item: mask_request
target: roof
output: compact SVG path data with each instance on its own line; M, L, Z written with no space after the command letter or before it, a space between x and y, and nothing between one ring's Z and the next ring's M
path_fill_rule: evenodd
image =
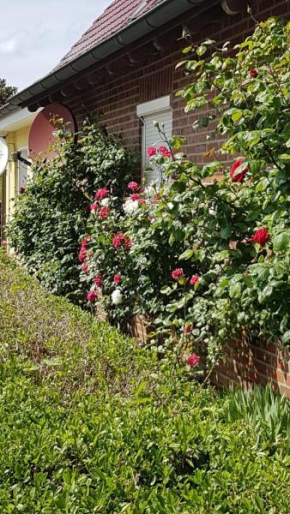
M112 4L106 9L100 17L96 19L92 25L72 47L68 53L63 58L58 65L57 68L61 67L71 61L78 57L109 37L116 33L130 22L137 19L143 15L159 3L161 3L161 0L114 0Z
M203 12L209 10L215 5L219 4L223 0L115 0L94 23L91 27L73 47L54 70L14 96L0 110L0 118L9 115L20 107L28 107L35 111L40 105L39 100L46 97L52 92L57 90L96 64L113 55L118 51L130 46L142 38L149 35L167 24L174 22L189 11L194 10L197 16L201 9Z

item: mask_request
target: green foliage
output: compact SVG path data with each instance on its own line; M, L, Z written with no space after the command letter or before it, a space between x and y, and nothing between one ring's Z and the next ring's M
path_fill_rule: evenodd
M80 513L84 514L125 512L134 514L161 513L168 514L196 512L203 514L222 512L289 514L289 456L282 444L273 452L272 441L257 444L257 433L243 420L228 421L224 398L210 389L204 389L194 382L190 373L166 359L160 361L154 351L138 347L107 324L99 322L64 299L51 296L21 270L0 257L0 349L0 511L7 513Z
M226 415L228 420L232 423L238 420L244 420L253 427L258 435L258 444L265 442L270 443L274 452L281 447L285 447L290 451L290 402L285 396L281 396L278 392L274 392L269 384L264 388L255 386L253 389L246 392L240 389L238 389L228 394L226 409Z
M290 180L289 69L290 55L289 46L290 24L271 18L257 26L253 35L236 47L236 54L229 52L228 43L219 50L211 40L196 48L191 48L192 58L182 63L193 80L178 94L186 100L186 110L196 112L195 129L204 133L209 123L216 127L218 138L223 137L224 143L220 151L214 148L217 160L202 166L188 160L180 151L180 142L177 137L167 142L172 149L171 156L154 156L151 163L164 167L167 180L158 190L158 196L143 194L144 204L139 203L130 216L118 213L118 230L127 235L132 243L130 250L125 253L112 252L110 237L104 244L102 252L111 251L112 259L99 259L98 251L92 259L93 266L112 281L112 274L117 268L125 280L121 287L124 303L112 308L115 316L119 320L137 312L145 312L157 330L156 342L160 344L160 335L166 336L166 344L179 353L190 343L196 349L202 346L212 362L220 356L229 339L245 329L250 336L259 337L288 345L290 340L290 245L290 225L289 220L290 198ZM100 300L110 304L110 288L104 290ZM182 276L177 280L171 278L171 271L182 268ZM92 227L92 246L95 251L99 241ZM190 279L194 274L199 280L192 286ZM108 221L108 233L116 230ZM219 181L214 177L217 173L224 176Z
M11 97L17 93L17 88L12 86L8 86L6 80L0 78L0 107L6 104L10 98Z
M114 194L123 197L123 183L129 179L134 165L133 159L119 141L107 137L100 126L88 121L83 125L83 130L76 143L64 127L56 131L57 141L54 148L57 155L53 160L37 162L32 168L33 176L24 194L18 197L13 218L7 230L11 244L30 272L36 275L47 288L54 293L67 295L75 302L81 301L78 265L78 249L80 236L86 231L86 221L89 214L90 198L96 189L106 184Z

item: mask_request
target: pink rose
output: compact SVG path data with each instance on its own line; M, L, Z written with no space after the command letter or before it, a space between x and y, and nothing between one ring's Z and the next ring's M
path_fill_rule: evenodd
M132 181L128 183L128 189L130 189L132 191L138 191L140 187L139 186L137 182Z
M122 282L122 278L120 274L116 274L115 276L114 274L113 281L114 283L119 284Z
M98 204L94 203L90 206L90 210L93 212L95 212L99 210L99 208Z
M152 146L149 146L147 149L147 154L150 158L155 155L156 155L156 148Z
M199 276L197 275L193 275L191 278L189 284L190 282L190 285L194 286L199 280Z
M88 292L86 297L88 302L93 303L98 299L98 295L99 296L97 291L90 291Z
M195 354L190 354L187 359L187 363L190 367L194 367L198 366L200 359L200 357L199 356Z
M171 277L174 279L179 279L183 274L183 269L181 268L180 268L173 270L171 273Z
M158 149L158 151L163 157L167 157L167 158L171 157L171 153L169 149L168 148L164 146L160 146Z
M102 277L100 273L96 276L96 277L93 282L98 286L96 287L101 287L102 285Z
M104 187L100 189L95 193L95 198L98 200L100 200L108 196L109 192L107 188L105 187Z
M100 209L99 214L100 218L103 220L107 218L110 212L110 209L108 207L104 207Z
M192 327L191 325L186 327L185 327L183 332L184 332L185 335L189 335L192 331Z
M140 198L140 194L136 193L133 193L130 197L132 201L140 200L141 196Z
M85 262L82 266L82 271L85 273L89 272L88 271L88 263Z
M85 261L86 257L87 257L86 250L86 249L82 247L79 252L78 256L79 262L81 262Z
M128 249L130 248L132 244L130 238L124 234L123 233L119 233L114 235L112 241L113 246L116 248L124 247L124 249Z

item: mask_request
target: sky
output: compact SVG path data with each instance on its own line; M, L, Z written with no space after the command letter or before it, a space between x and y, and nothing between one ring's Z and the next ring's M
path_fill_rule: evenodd
M113 0L12 0L0 1L2 7L0 14L0 78L6 79L8 85L15 86L22 90L51 71L79 38Z

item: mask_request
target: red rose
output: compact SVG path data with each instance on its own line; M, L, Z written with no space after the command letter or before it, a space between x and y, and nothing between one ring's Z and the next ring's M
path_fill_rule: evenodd
M248 170L248 165L247 163L242 167L240 172L236 173L236 170L241 167L243 163L246 160L242 157L241 157L231 166L230 171L230 175L232 179L233 182L237 182L242 183L245 176Z
M156 148L152 146L149 146L147 150L147 155L150 157L154 156L155 154L156 156Z
M95 212L99 210L99 206L95 203L94 203L90 206L90 210L93 212Z
M256 77L257 79L258 73L256 69L255 69L251 69L249 73L251 78L255 79Z
M258 244L263 248L270 238L270 236L267 228L263 227L263 228L257 230L252 238L248 239L247 238L247 242L254 242Z
M95 198L99 200L100 200L108 196L109 192L107 188L106 187L99 189L95 194Z
M113 236L112 243L115 248L117 248L121 247L123 238L123 234L117 234Z
M130 189L132 191L138 191L140 187L139 186L137 182L132 181L128 183L128 189Z
M102 220L106 219L109 214L110 210L108 207L104 207L100 209L99 214L99 215Z
M199 276L197 275L193 275L191 278L189 284L190 282L190 285L194 286L199 280Z
M133 193L130 197L132 201L140 200L141 196L140 198L140 194L136 193Z
M86 253L86 249L82 247L79 252L78 258L79 260L79 262L83 262L86 258L87 257Z
M96 277L93 282L98 286L96 287L101 287L102 285L102 277L100 273L96 276Z
M171 153L169 149L168 148L164 146L160 146L158 149L158 152L164 157L171 157Z
M20 187L19 192L20 194L24 194L25 192L25 187L21 186L23 187Z
M85 273L89 272L88 271L88 263L85 262L82 266L82 271Z
M181 268L180 268L173 270L171 273L171 277L174 279L179 279L183 274L183 269Z
M83 249L87 248L87 244L91 241L91 236L88 235L84 237L81 243L82 248L85 248Z
M125 250L126 249L130 249L132 245L130 238L127 236L125 236L123 242Z
M200 359L200 357L199 356L195 354L192 354L188 356L187 363L190 367L194 367L198 366Z
M88 292L86 297L88 302L93 303L98 299L98 295L99 296L97 291L90 291Z
M118 234L116 234L113 236L112 243L115 248L120 248L122 245L125 249L129 249L131 246L131 241L129 237L122 233Z
M113 282L117 284L120 284L122 282L122 278L120 274L116 274L113 278Z
M192 331L192 326L188 326L184 328L184 333L185 335L189 335Z

